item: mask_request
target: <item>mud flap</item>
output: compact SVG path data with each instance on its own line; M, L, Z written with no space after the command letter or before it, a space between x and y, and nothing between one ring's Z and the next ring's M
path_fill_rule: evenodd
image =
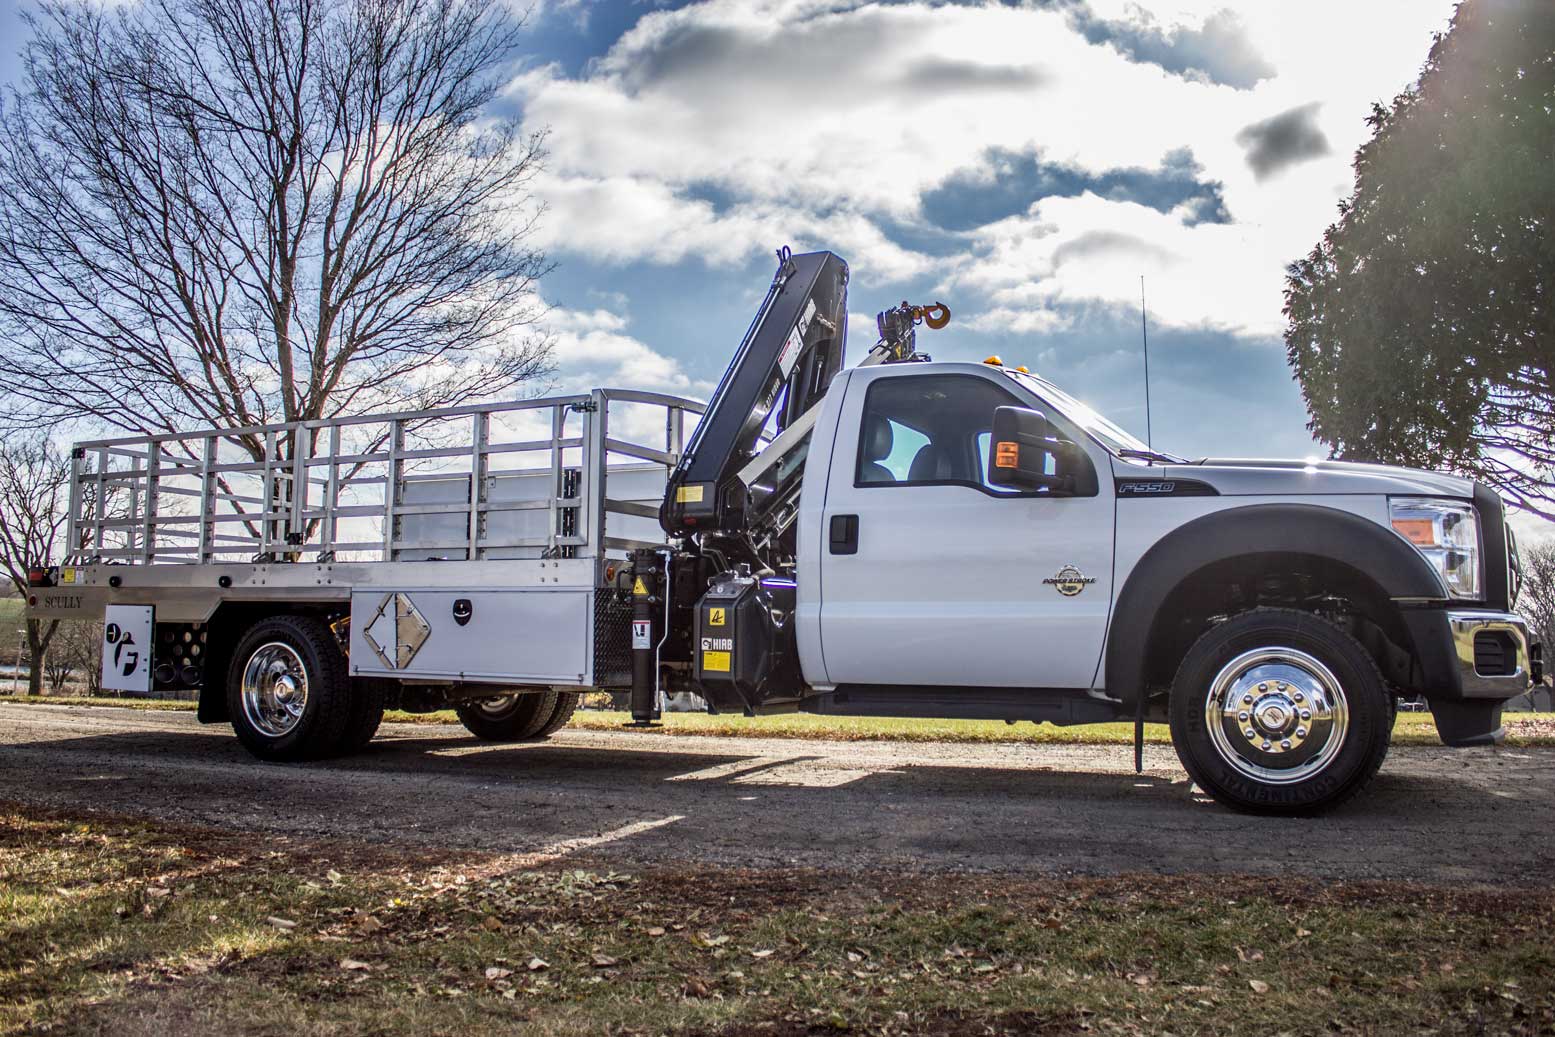
M1502 723L1503 702L1499 700L1457 701L1434 699L1429 702L1439 736L1444 744L1451 747L1467 747L1497 745L1503 741L1506 733Z

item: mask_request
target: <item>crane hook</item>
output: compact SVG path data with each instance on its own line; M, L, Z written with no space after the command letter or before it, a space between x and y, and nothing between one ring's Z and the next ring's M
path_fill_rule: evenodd
M933 305L913 307L914 316L922 320L930 329L937 330L941 329L948 325L951 315L950 309L943 303L936 301Z

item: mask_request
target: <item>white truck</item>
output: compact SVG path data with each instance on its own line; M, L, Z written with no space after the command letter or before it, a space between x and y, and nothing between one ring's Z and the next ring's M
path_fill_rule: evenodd
M915 325L942 326L948 310L904 304L879 314L880 340L859 367L844 371L847 265L833 253L782 253L766 299L709 404L623 389L453 409L83 443L75 447L68 559L33 573L33 615L104 619L104 684L136 692L197 688L201 721L230 722L247 748L267 760L301 760L353 752L370 740L385 709L455 709L472 734L492 740L541 739L565 723L583 689L629 691L634 723L651 723L665 693L697 692L712 711L977 718L1069 724L1124 720L1141 723L1164 719L1192 781L1232 809L1285 814L1325 811L1362 790L1383 763L1399 696L1426 696L1446 745L1485 745L1502 739L1501 706L1540 676L1540 650L1512 608L1522 575L1500 499L1483 486L1442 474L1343 462L1179 458L1155 451L1040 377L997 363L934 363L916 351Z

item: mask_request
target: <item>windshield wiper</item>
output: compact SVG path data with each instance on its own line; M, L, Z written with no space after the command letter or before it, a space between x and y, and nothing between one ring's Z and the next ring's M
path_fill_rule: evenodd
M1119 456L1169 464L1184 464L1189 463L1186 459L1157 451L1129 448L1118 450Z

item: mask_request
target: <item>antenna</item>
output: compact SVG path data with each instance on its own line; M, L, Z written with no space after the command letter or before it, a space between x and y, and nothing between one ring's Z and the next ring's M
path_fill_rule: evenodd
M1150 381L1148 355L1148 338L1145 295L1145 277L1141 274L1141 320L1144 366L1144 379L1147 426L1147 446L1153 450L1153 439L1151 423Z

